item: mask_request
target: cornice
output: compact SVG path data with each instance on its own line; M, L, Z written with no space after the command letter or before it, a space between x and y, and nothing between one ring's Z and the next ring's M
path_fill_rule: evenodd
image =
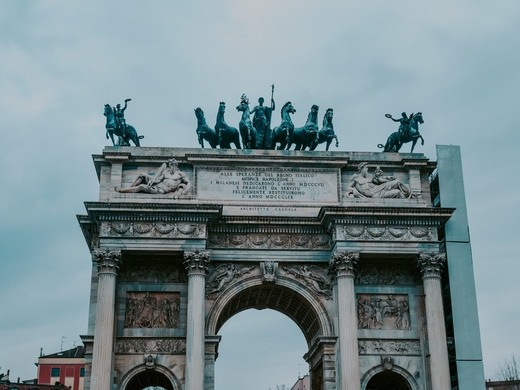
M327 229L333 224L368 225L379 225L394 226L398 225L417 226L439 226L445 223L451 216L455 210L454 208L420 208L410 207L356 206L352 207L330 206L325 206L321 208L318 218Z
M218 205L171 203L173 204L155 203L126 203L94 202L85 202L85 206L89 217L92 221L127 221L150 222L156 221L169 222L207 222L220 217L222 213L222 206Z

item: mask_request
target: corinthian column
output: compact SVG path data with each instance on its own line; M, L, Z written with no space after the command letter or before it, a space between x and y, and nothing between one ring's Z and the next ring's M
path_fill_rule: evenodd
M119 267L121 255L119 251L110 251L107 247L106 251L97 251L93 253L93 261L97 263L98 279L98 286L96 310L94 340L92 360L91 383L90 390L103 390L110 389L112 385L112 355L114 339L115 292L117 271Z
M418 265L422 273L425 296L425 303L428 339L430 358L430 366L432 390L445 390L451 388L450 380L446 333L441 288L441 272L446 260L445 254L437 253L419 253Z
M344 253L334 253L330 262L331 269L335 274L337 289L336 300L336 308L338 319L339 361L339 375L337 376L340 381L338 390L360 390L360 380L357 333L358 326L354 283L355 269L359 260L359 253L342 252Z
M204 389L204 371L205 349L205 309L204 305L205 289L205 279L209 262L209 252L196 252L184 252L184 263L188 277L188 295L186 357L185 390L200 390Z

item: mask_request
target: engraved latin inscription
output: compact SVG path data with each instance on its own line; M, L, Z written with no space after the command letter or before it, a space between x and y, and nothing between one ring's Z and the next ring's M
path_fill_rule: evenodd
M339 172L335 170L312 170L286 169L244 168L231 169L225 168L200 168L197 172L197 192L199 199L218 200L252 201L289 202L309 202L313 201L330 202L339 202L338 189Z

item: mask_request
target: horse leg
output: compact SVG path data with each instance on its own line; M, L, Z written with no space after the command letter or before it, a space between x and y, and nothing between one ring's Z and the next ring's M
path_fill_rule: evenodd
M417 142L417 138L413 138L412 143L411 149L410 153L413 153L414 148Z
M332 141L332 137L330 140L329 138L326 142L326 151L329 151L329 148Z

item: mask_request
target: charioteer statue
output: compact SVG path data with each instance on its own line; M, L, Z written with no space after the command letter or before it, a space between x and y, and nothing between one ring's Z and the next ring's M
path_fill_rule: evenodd
M128 103L132 99L125 99L123 108L119 103L114 108L108 104L105 104L104 109L104 115L106 118L106 122L105 126L106 130L106 139L110 138L114 146L130 146L130 141L132 141L135 146L140 146L140 139L144 138L144 136L138 136L136 129L132 126L126 123L124 111L127 109ZM117 144L114 138L114 135L118 137Z
M253 108L250 112L251 115L253 115L253 126L256 130L257 134L257 149L269 149L271 144L270 137L271 139L271 122L272 114L275 109L274 92L274 83L271 87L271 103L270 107L264 106L264 98L260 97L258 100L258 105Z

